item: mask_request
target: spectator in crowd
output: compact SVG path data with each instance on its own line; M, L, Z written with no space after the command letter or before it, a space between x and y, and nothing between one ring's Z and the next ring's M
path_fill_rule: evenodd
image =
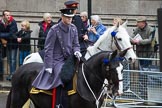
M85 11L84 11L80 13L81 18L84 24L85 29L87 32L88 27L89 29L90 23L88 17L88 13Z
M152 55L154 50L153 49L152 44L151 44L154 38L153 29L153 28L149 26L146 20L146 17L144 16L139 16L141 17L137 18L137 26L134 30L131 40L132 43L136 45L136 50L138 58L139 57L146 58L150 58ZM139 61L140 67L140 68L144 67L148 67L151 63L151 61L147 60L141 60Z
M7 47L7 58L10 68L10 75L5 79L10 80L11 80L12 75L15 71L16 69L16 65L17 51L18 45L17 40L13 38L13 35L18 31L17 24L13 17L11 16L11 12L8 10L4 10L2 13L2 19L0 21L0 38L1 38L5 39Z
M116 16L113 20L113 25L115 25L119 23L119 25L122 25L123 24L123 20L121 18L117 17Z
M58 101L62 101L60 95L64 92L58 91L63 88L64 85L60 77L60 75L61 69L66 60L72 55L77 55L80 57L82 56L80 52L80 47L77 34L78 35L76 26L73 24L71 24L72 20L72 18L74 15L72 11L73 11L73 9L67 8L60 10L62 14L61 18L63 19L57 24L51 28L47 36L47 38L45 42L45 49L44 62L44 66L35 80L34 80L32 85L37 88L47 90L57 88L56 92L59 99L57 98ZM60 102L56 102L56 105L62 104ZM63 105L64 108L66 108L68 107ZM64 100L63 104L65 102Z
M154 29L148 25L147 20L145 16L141 16L137 18L137 26L134 30L131 40L132 43L136 45L136 52L138 57L145 58L150 58L153 54L154 49L153 48L152 43L154 39ZM146 99L147 93L147 81L145 81L145 80L147 76L145 73L141 72L139 74L139 79L140 89L139 89L141 94L140 95L144 98ZM146 68L147 70L150 64L151 66L152 61L150 60L139 60L139 69L145 71Z
M30 44L31 31L32 32L30 29L30 25L29 21L25 20L21 22L21 30L19 31L15 34L15 39L16 37L19 47L19 66L23 64L23 61L26 56L30 54L31 47Z
M97 15L92 15L91 18L91 25L88 29L88 40L93 43L95 43L99 38L106 30L106 28L102 23L100 17Z
M43 17L43 21L39 22L39 24L38 24L40 28L39 31L39 35L38 46L39 50L45 49L44 48L44 46L45 40L50 28L54 25L54 22L52 20L52 15L49 13L44 13Z
M86 40L85 42L85 37L84 37L86 32L85 29L84 25L80 16L80 15L77 14L78 10L78 7L79 3L78 2L73 0L68 0L70 1L67 1L63 4L67 7L65 8L73 8L74 10L73 9L74 17L72 18L72 22L77 28L78 32L79 42L81 50L82 55L84 56L87 50L86 50L88 46Z

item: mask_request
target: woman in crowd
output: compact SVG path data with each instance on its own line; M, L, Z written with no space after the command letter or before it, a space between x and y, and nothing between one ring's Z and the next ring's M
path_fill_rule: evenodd
M49 31L49 30L54 24L54 22L52 20L52 15L49 13L44 13L43 17L43 21L39 22L39 24L38 24L40 28L39 31L39 36L38 36L40 40L38 40L38 46L39 50L45 49L44 48L45 40Z
M106 28L102 23L100 17L97 15L92 15L91 18L91 25L88 29L88 40L93 43L95 43L99 38L106 30Z

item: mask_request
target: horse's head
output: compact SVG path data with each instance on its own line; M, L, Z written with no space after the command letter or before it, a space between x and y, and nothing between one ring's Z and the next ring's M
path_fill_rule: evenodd
M113 86L113 93L115 93L122 94L123 92L123 83L122 78L123 80L123 75L122 73L123 67L121 63L120 63L123 59L124 53L122 54L117 55L117 50L115 51L114 52L109 54L106 59L105 57L103 60L102 71L104 75L105 73L105 77L108 81L109 86L110 85L112 84Z
M130 42L130 37L126 29L126 25L127 21L121 25L117 24L117 25L112 27L110 31L112 38L114 44L119 51L123 51L127 50L127 52L125 56L125 58L129 63L133 63L136 59L136 55Z
M91 57L86 61L83 63L81 69L80 67L80 72L78 72L78 78L79 78L77 82L78 88L77 86L78 92L84 99L91 101L93 101L99 98L100 98L100 94L102 94L105 89L103 89L102 90L105 79L107 79L109 84L111 83L114 85L112 91L113 89L113 93L123 94L122 74L123 67L120 62L124 59L123 57L119 57L118 53L117 55L117 50L113 52L105 51L103 51L96 54ZM123 54L119 54L123 56L124 56Z

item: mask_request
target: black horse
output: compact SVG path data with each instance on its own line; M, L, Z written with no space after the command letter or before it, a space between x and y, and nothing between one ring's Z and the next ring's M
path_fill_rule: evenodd
M103 101L103 93L102 95L104 79L106 78L114 84L114 86L113 90L116 91L119 89L119 81L118 74L121 74L122 68L121 70L117 69L117 68L121 66L120 64L121 56L123 57L126 52L122 54L120 54L120 58L116 51L112 52L114 53L106 52L101 52L93 56L88 60L87 61L82 63L77 74L77 93L72 95L68 96L69 103L69 108L94 108L101 107L101 105ZM12 81L12 87L8 96L6 107L7 108L22 108L22 107L26 101L30 98L34 104L36 108L51 108L52 98L52 96L42 93L35 95L29 93L32 87L31 85L33 81L36 77L43 66L43 64L39 63L30 63L20 67L15 73L13 76ZM95 104L98 103L99 101L99 104Z

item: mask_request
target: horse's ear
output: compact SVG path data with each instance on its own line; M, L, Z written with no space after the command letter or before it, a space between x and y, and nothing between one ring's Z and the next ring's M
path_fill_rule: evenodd
M127 20L121 25L125 28L127 28L128 20Z
M120 58L121 57L124 57L126 54L128 50L125 50L119 53Z
M117 24L115 26L114 31L118 29L120 25L120 23L118 21Z
M112 55L111 53L109 57L110 61L116 57L118 52L117 51L116 49L115 51L113 51Z
M116 29L117 28L120 26L120 22L118 21L116 25Z

